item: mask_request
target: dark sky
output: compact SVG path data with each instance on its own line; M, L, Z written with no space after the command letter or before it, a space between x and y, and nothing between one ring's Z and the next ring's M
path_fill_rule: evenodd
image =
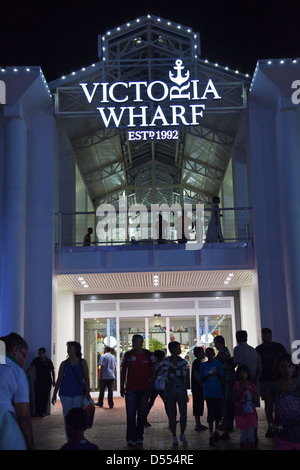
M129 21L148 14L152 14L188 27L200 33L202 53L203 58L245 73L253 74L258 59L300 57L300 0L180 0L172 1L166 0L138 1L122 0L83 0L79 1L61 0L46 1L14 0L0 0L1 25L0 30L0 66L25 65L40 65L47 80L50 81L98 60L97 51L97 36Z

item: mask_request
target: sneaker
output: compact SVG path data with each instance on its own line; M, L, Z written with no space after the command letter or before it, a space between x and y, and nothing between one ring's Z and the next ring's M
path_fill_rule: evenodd
M128 440L127 442L127 446L131 446L130 447L135 445L135 442L132 440Z
M186 438L184 434L181 434L180 437L180 439L184 445L187 445L188 443Z
M135 443L137 445L143 445L143 440L141 439L137 439Z
M173 436L173 438L172 442L173 446L178 446L178 441L177 436Z

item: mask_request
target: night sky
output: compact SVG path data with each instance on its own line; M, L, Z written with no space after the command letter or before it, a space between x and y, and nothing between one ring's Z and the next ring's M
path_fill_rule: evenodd
M0 67L24 65L33 66L40 65L46 78L50 81L88 65L98 60L97 41L98 34L102 34L111 29L145 15L151 14L191 28L200 33L202 58L206 59L245 73L253 74L257 60L273 58L293 58L300 57L300 1L258 0L178 0L174 1L164 0L141 1L87 0L78 1L58 0L46 2L25 0L0 0L1 11L0 42Z

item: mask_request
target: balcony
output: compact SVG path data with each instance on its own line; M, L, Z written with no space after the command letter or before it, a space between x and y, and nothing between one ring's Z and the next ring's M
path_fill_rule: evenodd
M211 213L211 209L202 209L201 227L197 232L196 212L192 211L191 217L192 221L187 242L182 242L182 236L178 240L173 217L169 216L166 237L161 239L151 231L151 217L146 215L144 219L142 213L132 216L127 214L125 219L123 214L119 211L114 212L113 216L116 223L108 229L108 216L106 211L106 219L94 212L56 213L56 241L55 270L56 274L95 273L117 273L163 271L176 271L254 269L254 251L252 239L252 220L251 209L247 207L243 208L222 208L222 231L224 238L224 243L205 243L206 232ZM83 241L88 227L92 227L91 243L87 246L83 246Z

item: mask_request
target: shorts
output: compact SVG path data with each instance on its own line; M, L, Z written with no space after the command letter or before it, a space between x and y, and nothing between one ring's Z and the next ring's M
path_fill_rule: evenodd
M207 422L220 421L222 420L223 414L223 400L222 398L208 397L206 398L207 412Z

